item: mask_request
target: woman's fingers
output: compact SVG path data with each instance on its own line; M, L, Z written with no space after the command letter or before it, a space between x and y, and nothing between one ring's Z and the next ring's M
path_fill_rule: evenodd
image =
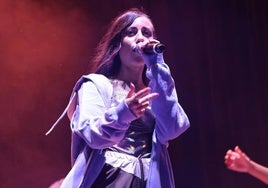
M149 87L147 87L139 91L135 94L131 96L131 92L133 91L130 91L128 96L130 96L131 97L127 99L127 103L129 107L134 114L137 118L143 115L146 109L149 105L149 101L159 96L159 94L157 93L149 93L151 92L151 88Z
M135 85L132 83L130 83L130 90L127 96L127 98L128 98L132 97L135 93Z
M151 88L149 87L147 87L139 91L135 94L135 98L138 99L142 98L143 96L147 95L151 92Z
M144 96L139 99L140 101L139 102L141 103L148 102L153 99L159 96L159 94L157 93L150 93Z

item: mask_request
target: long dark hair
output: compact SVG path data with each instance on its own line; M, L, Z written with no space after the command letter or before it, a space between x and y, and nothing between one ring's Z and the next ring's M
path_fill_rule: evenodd
M111 78L116 77L119 72L121 64L121 61L118 53L121 47L121 43L123 35L126 29L133 23L135 19L139 17L144 16L150 19L148 15L143 11L139 9L135 8L133 8L124 12L118 16L112 21L108 30L100 42L97 48L97 52L94 58L93 59L93 64L98 66L97 70L95 72L99 74L102 74L109 78ZM146 68L145 66L143 73L144 71L144 80L145 78L145 72Z

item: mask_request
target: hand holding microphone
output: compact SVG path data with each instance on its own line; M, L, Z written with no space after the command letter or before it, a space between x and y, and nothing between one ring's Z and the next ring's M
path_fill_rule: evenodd
M166 48L165 45L159 42L150 42L143 48L143 52L147 54L151 54L155 53L155 54L159 53L163 53Z
M148 68L155 64L163 64L164 62L164 60L163 53L166 48L163 44L156 40L152 40L154 41L150 41L146 44L142 46L138 46L138 50L140 54L141 53Z
M162 53L164 52L166 48L164 44L160 43L161 42L154 40L156 41L151 41L146 44L143 46L142 46L139 44L137 44L134 48L134 50L139 52L142 53L142 52L149 55L150 54L157 54Z

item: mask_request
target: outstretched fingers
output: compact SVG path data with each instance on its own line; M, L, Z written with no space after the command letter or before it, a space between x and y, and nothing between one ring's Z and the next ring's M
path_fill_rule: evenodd
M147 87L139 91L135 94L131 96L131 94L127 95L130 96L127 100L127 103L130 109L137 118L143 115L146 109L149 105L150 100L152 100L160 95L157 93L151 93L151 88L149 87ZM129 91L131 92L133 91Z

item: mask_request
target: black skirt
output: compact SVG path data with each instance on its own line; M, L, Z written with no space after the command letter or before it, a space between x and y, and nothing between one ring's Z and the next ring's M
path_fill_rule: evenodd
M124 171L119 168L116 168L108 164L105 164L101 172L97 178L92 186L92 188L145 188L146 186L146 181L143 180L143 179L136 176L130 173Z

